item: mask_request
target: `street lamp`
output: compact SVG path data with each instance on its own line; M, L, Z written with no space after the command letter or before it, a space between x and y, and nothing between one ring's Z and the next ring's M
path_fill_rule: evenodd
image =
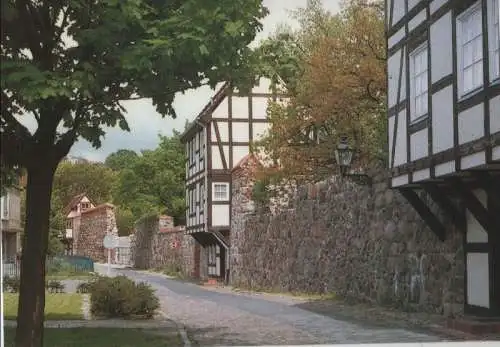
M348 140L347 136L342 136L335 150L335 158L338 166L343 177L348 177L354 182L361 185L371 185L372 183L371 177L365 174L359 173L350 173L350 167L352 162L354 150L348 145Z

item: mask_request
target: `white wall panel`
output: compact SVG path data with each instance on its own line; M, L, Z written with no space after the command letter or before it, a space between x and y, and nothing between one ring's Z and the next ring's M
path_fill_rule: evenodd
M426 9L424 9L421 11L408 22L408 25L409 31L413 31L419 25L427 19L427 14Z
M392 25L396 24L404 15L405 13L405 1L403 0L394 0L393 3L393 15Z
M450 12L449 12L431 25L430 32L431 62L431 79L433 84L446 76L452 74L453 70L452 62L453 53L452 40L452 17Z
M214 111L213 110L212 117L215 118L228 118L228 98L226 97Z
M267 117L267 110L269 98L267 97L252 97L252 118L255 119L266 119Z
M222 122L218 121L217 124L219 130L220 138L222 142L229 142L229 127L228 122Z
M437 177L449 174L454 172L455 170L455 163L454 161L450 161L448 162L436 165L435 168L435 176Z
M247 122L232 122L232 137L233 142L248 142L249 140L249 123Z
M244 97L232 96L232 117L235 118L248 118L249 114L248 106L249 100L248 102L248 97Z
M392 178L392 187L396 187L408 184L409 180L408 181L408 176L409 175L405 175L407 174Z
M237 165L249 152L249 146L233 146L233 167Z
M430 169L426 168L428 169L424 169L416 171L413 174L413 182L417 182L425 180L430 178Z
M432 95L432 125L433 147L433 153L438 153L453 147L454 143L453 134L453 90L452 86L450 86Z
M500 96L498 96L490 100L490 133L492 134L500 131Z
M252 93L271 93L270 86L271 88L271 80L266 78L260 78L259 81L258 85L253 87Z
M480 138L484 136L484 104L483 103L468 109L462 112L458 116L458 122L459 144L463 144Z
M220 154L219 147L216 145L212 145L211 148L212 165L212 169L223 169L223 165L222 158Z
M463 170L480 166L485 164L486 162L486 153L483 151L477 153L466 156L461 158L461 169Z
M495 146L494 148L493 146L492 153L492 160L499 161L500 161L500 146Z
M396 141L395 155L394 166L398 166L407 162L407 129L406 114L406 110L401 111L398 117L399 117L398 121Z
M416 5L423 0L408 0L408 10L410 10Z
M490 282L489 270L488 253L467 253L467 304L489 308L489 301L490 297L489 292L489 280Z
M405 28L404 26L391 36L389 37L388 42L388 48L391 48L396 44L402 40L405 36Z
M252 124L253 130L253 141L257 141L261 139L262 137L266 135L267 130L270 128L270 124L268 123L254 123Z
M230 210L229 205L213 205L211 206L212 212L212 226L229 226L230 222L230 214L229 210Z
M389 57L388 62L388 108L395 106L397 102L398 92L398 87L399 83L401 55L404 50L398 50L396 53ZM406 97L405 76L405 63L403 58L403 67L402 71L403 75L401 82L401 91L399 103L400 102L404 101Z
M427 128L423 128L425 129L419 131L415 133L410 135L410 144L411 148L410 157L412 161L428 156L428 132Z
M483 242L488 242L488 234L476 219L472 213L468 210L466 210L466 216L467 230L466 239L468 243ZM472 192L478 199L484 207L487 207L487 196L485 191L481 189L477 189Z
M390 116L388 120L388 158L389 168L392 168L391 163L392 165L392 154L393 142L394 130L395 120L396 116Z

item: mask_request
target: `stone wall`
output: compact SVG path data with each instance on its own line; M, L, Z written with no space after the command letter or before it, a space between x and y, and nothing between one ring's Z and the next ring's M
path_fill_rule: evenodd
M388 189L387 178L382 172L374 176L375 184L371 187L357 185L349 181L337 178L300 188L290 203L291 207L273 215L265 212L255 212L247 194L240 193L251 191L251 169L233 171L233 196L231 254L231 280L233 285L254 289L318 293L333 292L346 298L358 301L367 301L406 309L458 314L463 306L464 260L462 246L462 235L450 228L445 242L441 242L430 230L403 197L397 191Z
M152 216L139 220L136 224L136 230L131 240L131 260L134 267L139 269L162 268L172 272L180 273L185 276L192 277L196 277L198 269L195 263L195 252L200 252L199 247L196 247L196 242L192 236L184 234L185 227L166 227L163 221L168 220L168 218Z
M117 235L115 214L114 211L114 205L106 203L84 211L82 211L79 222L80 224L78 233L75 237L73 254L89 257L96 262L107 262L107 252L103 245L103 240L107 233ZM112 259L114 259L114 252L112 252Z

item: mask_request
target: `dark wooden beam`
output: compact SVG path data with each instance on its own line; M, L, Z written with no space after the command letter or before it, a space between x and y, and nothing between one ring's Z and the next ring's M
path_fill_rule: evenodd
M429 183L423 185L424 190L427 192L432 199L447 215L450 219L460 231L466 232L466 225L465 214L460 211L448 196L445 191L436 184Z
M400 188L399 191L413 207L430 228L437 236L443 242L446 238L446 230L444 226L441 222L425 203L423 202L414 190L407 188Z
M489 214L487 210L472 191L459 179L453 179L453 184L457 192L462 198L462 200L465 206L474 216L479 223L489 235L492 228L490 221Z
M494 210L500 213L500 177L491 175L488 171L477 171L472 173L476 178L479 186L487 192L494 206ZM492 207L488 206L488 210Z

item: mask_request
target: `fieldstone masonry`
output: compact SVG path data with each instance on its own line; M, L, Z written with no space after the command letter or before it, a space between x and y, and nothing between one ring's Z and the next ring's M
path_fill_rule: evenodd
M107 233L114 233L117 237L116 226L116 222L114 210L114 205L106 203L81 212L80 223L78 235L76 235L74 246L74 254L89 257L96 262L107 262L107 252L103 245L103 239ZM114 251L112 254L112 259L114 259Z
M255 209L251 200L254 170L251 165L233 171L231 242L231 281L233 285L247 288L294 292L322 293L333 292L348 299L395 306L405 310L431 311L446 314L461 314L463 305L464 263L461 233L450 228L445 242L441 242L430 230L413 209L397 191L389 189L387 176L382 170L370 173L376 183L371 187L357 185L349 181L334 177L326 181L299 188L287 207L272 213Z
M195 277L198 270L195 261L195 252L199 252L199 247L196 247L196 242L192 236L184 234L185 227L173 227L172 218L167 216L151 216L140 220L136 224L136 230L131 240L131 260L134 267L139 269L160 268L166 268L172 271L177 272L189 277Z

